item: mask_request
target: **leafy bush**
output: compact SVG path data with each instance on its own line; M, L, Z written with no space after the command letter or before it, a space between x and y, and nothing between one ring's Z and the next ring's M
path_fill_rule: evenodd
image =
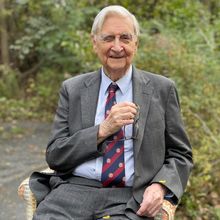
M21 17L24 9L28 8L29 13L25 14L27 17L20 38L16 39L14 43L9 47L15 54L16 52L20 64L19 68L23 71L31 67L26 64L30 63L32 67L34 63L43 62L43 66L61 71L65 71L77 73L77 72L87 70L95 66L94 57L91 49L90 36L87 24L93 19L88 20L96 10L92 7L88 8L77 8L74 1L69 1L65 3L59 2L58 1L54 8L54 1L48 0L44 1L41 1L37 4L30 1L25 1L25 7L20 6L18 12Z
M65 78L70 77L70 74L65 73L67 74L58 73L54 70L50 69L45 69L39 73L36 79L37 80L33 80L30 82L29 93L30 97L34 96L38 98L39 107L38 111L42 111L42 112L46 111L51 112L55 112L56 107L57 105L59 89L61 83Z
M8 67L4 66L5 65L0 65L0 97L11 98L16 97L20 94L19 87L18 77L16 72Z
M51 113L44 112L38 111L38 99L36 98L32 98L31 100L19 99L7 99L3 97L4 98L0 98L0 118L3 120L7 121L11 121L15 119L42 119L42 120L51 118Z
M219 199L220 191L216 184L219 182L220 166L220 151L218 147L220 144L220 130L219 126L220 118L220 107L219 74L220 62L216 59L217 53L212 53L208 50L201 55L195 43L193 48L188 38L183 38L165 30L161 34L150 35L146 32L141 39L136 65L141 68L170 77L175 81L179 90L184 119L188 133L190 137L193 150L195 165L189 183L188 188L179 207L177 216L181 219L188 216L188 219L198 219L199 215L203 219L215 219L219 211Z

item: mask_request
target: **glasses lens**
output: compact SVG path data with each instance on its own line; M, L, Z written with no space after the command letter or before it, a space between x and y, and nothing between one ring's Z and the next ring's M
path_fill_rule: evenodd
M101 41L106 43L115 41L116 37L115 35L107 34L101 34L99 35L98 36L98 37ZM121 34L119 37L119 40L124 43L130 43L133 39L133 35L129 33L123 33L125 34Z
M133 132L134 139L137 139L138 134L139 130L138 120L136 120L136 124L135 122Z

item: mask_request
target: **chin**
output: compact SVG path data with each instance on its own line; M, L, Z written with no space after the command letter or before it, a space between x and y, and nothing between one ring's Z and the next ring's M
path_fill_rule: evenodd
M127 69L127 65L120 63L118 64L114 64L108 65L108 69L111 70L116 71L119 70L117 71L122 70L126 70Z
M119 66L121 67L117 66L118 67L115 66L113 67L108 68L109 72L113 74L115 73L116 74L124 75L125 71L126 72L127 69L124 65L123 67Z

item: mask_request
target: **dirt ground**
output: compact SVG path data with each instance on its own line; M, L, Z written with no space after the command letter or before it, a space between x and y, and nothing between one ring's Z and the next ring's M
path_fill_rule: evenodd
M0 202L0 220L25 220L25 211L24 202L18 197L17 193L17 189L22 180L29 176L34 170L41 170L47 166L45 160L45 150L50 134L51 127L51 123L46 123L30 121L12 121L14 122L6 123L0 122Z

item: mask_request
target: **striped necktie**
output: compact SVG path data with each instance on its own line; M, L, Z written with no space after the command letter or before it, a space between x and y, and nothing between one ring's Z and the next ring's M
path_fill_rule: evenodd
M124 133L122 129L120 129L120 130L106 139L106 147L105 152L103 158L103 163L101 179L102 183L104 187L121 187L125 186L125 174L124 153ZM113 105L116 104L116 91L118 88L117 84L116 84L111 83L108 89L108 96L106 101L105 112L105 118L107 117L110 110Z

